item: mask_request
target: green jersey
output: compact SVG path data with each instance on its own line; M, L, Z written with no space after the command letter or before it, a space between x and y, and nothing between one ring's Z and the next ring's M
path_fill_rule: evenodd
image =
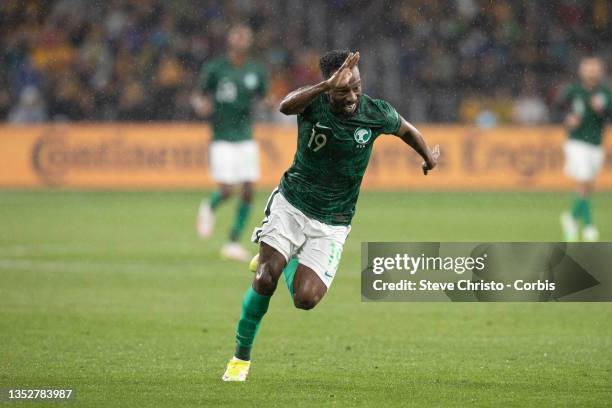
M200 76L200 87L203 92L211 94L214 100L214 112L212 120L214 140L239 141L252 139L252 120L251 116L252 103L255 98L263 96L267 91L268 80L266 72L259 64L249 59L240 67L233 65L228 58L220 58L210 62L203 67Z
M574 84L567 87L561 98L561 102L569 105L571 112L575 114L581 118L580 124L574 129L569 132L569 138L582 141L596 145L601 145L606 121L607 117L612 110L612 95L609 89L601 85L590 91L579 84ZM595 111L592 106L592 98L598 98L603 102L604 108L602 112Z
M280 190L287 200L306 215L329 225L349 225L353 217L362 179L368 164L374 142L380 134L396 134L400 127L400 118L395 109L385 101L373 99L366 95L361 96L356 113L348 118L332 113L326 94L321 94L297 117L298 125L298 133L297 148L293 163L281 179Z

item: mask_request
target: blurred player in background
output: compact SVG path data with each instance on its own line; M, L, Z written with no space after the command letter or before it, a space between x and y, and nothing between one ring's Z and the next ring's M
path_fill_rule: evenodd
M252 133L252 107L254 100L266 96L268 80L264 68L248 56L253 40L252 30L247 25L236 25L229 30L227 56L212 61L204 65L201 72L199 88L192 97L192 105L198 114L206 117L212 115L213 139L209 149L210 168L213 179L219 184L219 190L207 199L203 200L199 208L197 219L197 230L200 236L207 238L212 234L214 226L214 212L232 193L233 188L237 185L241 186L240 197L235 218L228 241L222 248L221 253L223 257L244 261L248 260L250 254L238 243L250 213L253 191L253 183L259 179L259 152Z
M279 187L273 191L266 206L264 222L253 233L253 241L260 244L259 261L253 283L243 297L241 318L238 323L236 338L236 350L223 376L223 381L245 381L250 367L250 353L258 328L282 274L296 307L305 310L313 309L326 293L334 279L355 210L362 179L368 164L374 141L382 134L393 134L413 148L424 160L422 167L425 174L436 166L439 153L437 145L431 152L419 131L400 116L388 102L371 98L362 93L360 72L358 68L359 54L346 51L330 51L320 59L320 68L324 80L318 84L300 88L288 94L280 104L280 111L285 115L297 115L298 131L297 149L293 163L282 177ZM287 263L297 257L297 268L289 268Z
M593 191L595 179L605 161L605 153L602 147L602 141L607 118L612 108L612 96L609 89L601 83L604 76L604 66L600 58L590 57L582 60L579 67L579 82L568 86L560 96L559 103L568 109L564 123L568 131L569 137L564 146L566 175L577 182L577 194L570 212L562 213L561 222L565 241L579 241L580 223L582 221L582 240L589 242L597 241L600 233L594 224L591 209L591 195Z

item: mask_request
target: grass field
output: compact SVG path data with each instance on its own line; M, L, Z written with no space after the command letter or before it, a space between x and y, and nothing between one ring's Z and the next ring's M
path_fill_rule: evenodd
M280 284L254 348L252 372L247 383L222 383L220 377L233 350L234 332L242 295L252 278L245 264L219 260L217 255L233 215L234 201L219 210L218 235L206 243L195 237L194 218L200 193L0 192L0 387L62 387L76 389L76 398L65 406L93 407L256 406L300 406L325 404L341 406L612 406L612 303L552 304L360 303L359 250L361 241L554 241L560 239L558 216L570 201L570 194L363 193L334 287L318 307L310 313L294 309L286 289ZM612 194L599 194L595 201L596 220L606 241L612 240ZM266 193L260 193L251 224L259 223Z

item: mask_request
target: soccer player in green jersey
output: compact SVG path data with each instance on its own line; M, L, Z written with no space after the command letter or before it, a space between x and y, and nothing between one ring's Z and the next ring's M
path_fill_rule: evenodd
M235 354L228 364L223 377L224 381L245 381L250 367L250 354L255 336L281 275L283 275L296 307L305 310L314 308L326 293L334 278L353 217L363 175L368 164L374 141L382 134L396 135L425 159L422 167L425 174L436 166L439 153L438 145L431 151L417 129L401 117L389 103L362 94L360 73L358 68L359 52L330 51L320 59L320 67L324 80L318 84L301 88L288 94L280 103L280 111L287 115L297 115L298 131L297 149L292 166L283 174L279 187L273 191L267 203L263 223L253 232L253 241L260 244L259 259L253 284L245 293L236 337L237 343Z
M582 240L589 242L597 241L599 237L599 232L593 222L591 210L591 196L593 191L595 178L601 169L605 159L605 154L601 145L607 118L612 110L612 93L601 83L604 75L604 67L602 61L598 58L590 57L582 60L579 67L580 82L567 87L559 99L560 103L569 108L565 121L569 137L564 146L566 175L577 182L577 193L570 212L562 213L561 220L565 241L579 241L579 226L582 221Z
M255 99L264 97L267 90L267 75L264 69L248 55L253 36L251 29L244 25L237 25L229 30L227 56L209 62L202 68L199 89L191 99L196 112L203 116L212 116L213 138L209 152L211 176L219 185L219 189L210 198L203 200L198 211L197 224L198 233L205 239L212 234L214 223L214 211L231 195L233 186L238 185L242 187L235 220L231 229L229 240L222 248L221 255L227 258L245 261L249 258L249 254L238 242L247 221L251 206L253 185L259 178L259 166L258 147L252 136L252 106Z

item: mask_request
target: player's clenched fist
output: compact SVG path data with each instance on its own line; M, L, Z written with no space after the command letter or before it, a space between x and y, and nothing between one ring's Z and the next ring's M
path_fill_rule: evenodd
M431 150L430 157L426 160L424 161L422 165L422 169L424 174L427 175L429 171L436 167L438 160L440 156L440 149L439 145L435 145L433 149Z

